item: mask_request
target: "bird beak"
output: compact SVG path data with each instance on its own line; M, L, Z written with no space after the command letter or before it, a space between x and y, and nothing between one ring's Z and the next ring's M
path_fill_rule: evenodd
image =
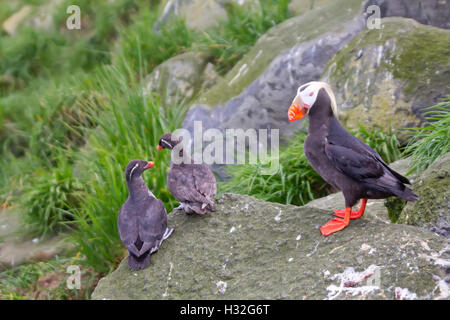
M157 145L156 149L157 147L157 150L163 150L163 147L159 145Z
M301 119L306 116L308 112L309 106L303 103L299 97L297 96L292 103L289 109L288 114L289 121L295 121Z
M154 166L154 162L150 161L148 163L147 161L147 166L144 167L145 170L153 167Z

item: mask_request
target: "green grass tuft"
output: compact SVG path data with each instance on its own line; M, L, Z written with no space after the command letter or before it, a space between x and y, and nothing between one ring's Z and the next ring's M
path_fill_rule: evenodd
M315 170L311 167L304 154L303 147L306 136L305 132L300 132L291 138L289 145L280 149L279 162L280 168L278 172L272 175L263 175L262 170L263 166L261 164L255 165L246 164L244 165L232 166L228 169L231 179L225 182L219 183L219 192L223 193L228 192L251 195L266 201L276 202L286 204L303 205L314 199L327 195L331 190L327 183L319 176ZM400 155L399 143L391 129L386 135L381 128L375 128L368 130L361 126L352 133L376 150L385 161L389 163L398 159Z
M420 173L430 166L436 159L450 151L450 94L444 100L444 101L434 106L426 108L425 114L425 118L428 124L422 128L417 128L407 129L407 132L412 135L410 140L404 151L404 156L411 156L411 167L408 173L415 172Z
M290 17L288 6L290 1L286 0L264 0L241 6L231 1L227 7L228 20L222 21L218 27L206 31L203 36L195 43L194 47L211 55L213 63L220 74L224 74L230 70L266 31L276 25Z
M251 195L266 201L276 202L286 204L303 205L316 198L327 194L327 184L315 171L309 164L304 154L303 149L304 141L306 137L306 133L299 131L291 140L290 144L286 147L281 149L279 155L279 171L272 175L263 175L261 169L263 168L261 164L255 165L247 164L243 165L229 166L228 173L233 177L229 180L219 184L219 192L228 192Z
M96 99L86 101L85 110L99 127L85 131L88 138L87 146L79 152L76 164L80 174L80 182L86 187L80 207L71 208L74 214L77 231L74 238L90 265L100 272L110 271L120 260L124 253L117 230L117 216L120 208L127 198L128 194L124 173L127 163L133 159L153 160L156 165L144 173L143 178L156 197L163 201L169 212L176 204L167 187L166 178L170 160L170 152L157 152L156 147L162 134L180 127L187 109L184 105L162 108L158 97L149 95L143 96L141 85L133 80L132 71L128 68L129 74L125 74L111 66L100 73L96 82Z

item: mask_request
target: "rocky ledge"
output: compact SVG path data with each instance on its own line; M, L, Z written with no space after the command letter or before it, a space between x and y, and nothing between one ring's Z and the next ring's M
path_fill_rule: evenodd
M331 211L310 207L298 207L266 202L244 195L226 194L217 200L216 212L203 216L188 216L178 210L169 214L169 226L176 228L173 234L152 257L149 268L137 272L129 269L126 260L113 272L100 281L92 296L95 299L444 299L449 297L448 278L450 251L447 239L425 229L414 226L399 224L387 224L376 219L362 219L354 221L343 231L325 238L319 233L319 227L331 218Z

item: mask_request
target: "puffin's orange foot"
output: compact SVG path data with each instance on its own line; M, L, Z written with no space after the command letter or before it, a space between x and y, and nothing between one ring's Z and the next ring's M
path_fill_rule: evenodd
M367 201L367 199L365 198L363 198L359 210L356 212L352 210L351 209L350 215L350 219L357 219L362 217L364 213ZM334 213L334 215L341 218L345 218L347 207L346 209L336 210Z
M348 226L348 222L346 223L345 224L345 220L339 219L335 219L331 220L324 225L320 227L320 230L323 236L328 236L334 233L342 230L346 227Z
M345 218L346 209L342 209L334 211L334 215L337 217L341 218ZM362 217L363 215L363 213L359 213L359 211L357 212L352 210L350 214L350 219L357 219Z

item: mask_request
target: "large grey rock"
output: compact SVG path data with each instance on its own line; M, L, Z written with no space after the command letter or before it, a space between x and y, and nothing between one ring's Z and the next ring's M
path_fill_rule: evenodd
M163 102L168 105L176 104L182 101L188 102L197 94L199 90L210 87L217 81L218 76L215 72L211 64L207 62L206 56L195 52L188 52L174 57L157 66L144 80L144 93L155 92L161 95Z
M450 29L450 1L446 0L368 0L365 6L365 12L367 7L373 5L377 5L380 9L381 17L391 17L393 16L411 18L423 24L426 24L442 28Z
M310 10L320 7L329 3L330 3L330 0L291 0L288 6L289 11L294 14L298 15L306 13Z
M218 25L221 20L227 20L227 13L221 1L213 0L169 0L164 7L163 13L154 26L158 29L160 24L166 23L171 17L176 16L185 20L187 26L198 31L202 31L208 28Z
M287 118L287 111L299 85L312 80L317 80L322 73L328 61L336 52L353 38L363 27L363 19L360 13L362 0L344 1L338 0L304 15L292 18L271 29L262 37L258 41L249 53L215 86L210 90L200 96L198 103L192 106L185 119L183 127L193 132L193 121L203 121L203 128L239 128L246 129L251 128L258 129L275 128L280 130L281 135L288 135L303 125L301 120L289 126Z
M404 208L399 218L398 222L424 227L448 238L450 237L450 152L439 158L427 169L418 177L413 185L413 190L419 197L419 201L412 203L408 203Z
M329 62L321 80L330 83L334 90L340 111L340 120L347 128L357 128L360 123L369 127L375 125L386 128L391 126L402 141L406 139L404 132L398 130L405 127L418 126L423 120L423 109L436 103L448 93L448 81L450 74L450 30L441 29L420 24L411 19L401 18L383 18L381 22L382 29L364 30L333 58Z
M138 272L130 270L125 258L116 270L101 280L92 295L93 299L402 299L428 299L449 298L448 283L445 279L445 268L449 266L449 250L447 240L423 229L406 225L389 224L363 219L353 222L343 231L326 238L320 234L318 227L330 219L330 212L307 207L298 207L264 202L248 196L226 194L217 201L216 212L203 216L189 216L177 211L169 213L168 224L176 229L172 235L152 257L149 268Z
M44 238L36 237L34 238L26 234L26 227L22 222L19 214L10 210L0 210L0 270L13 267L19 265L33 261L41 261L48 260L56 255L60 254L73 246L67 241L65 241L63 235Z

